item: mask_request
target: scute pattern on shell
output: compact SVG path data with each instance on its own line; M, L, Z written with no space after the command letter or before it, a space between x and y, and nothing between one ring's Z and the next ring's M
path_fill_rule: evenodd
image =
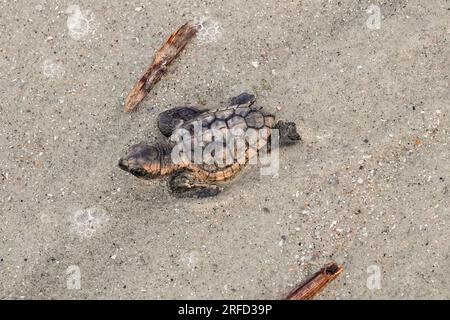
M260 113L262 112L255 111L251 111L245 118L248 127L256 129L261 129L264 125L264 116Z
M266 145L271 133L272 128L275 124L275 116L265 112L262 107L243 105L236 105L225 108L210 111L202 114L194 119L184 123L180 128L188 130L193 134L198 133L192 139L203 142L201 144L203 152L203 164L198 164L192 163L189 168L202 178L211 181L219 181L224 180L234 175L248 160L256 155L258 151ZM245 146L245 154L236 155L236 146L230 148L234 150L222 150L223 156L226 161L225 165L213 161L212 156L208 151L214 149L213 144L220 145L224 145L223 141L216 141L214 134L214 130L220 130L226 140L229 135L235 135L252 133L252 137L248 140L254 140L252 146L247 142ZM202 128L201 132L194 132L195 128ZM214 150L221 150L220 146L219 148ZM222 154L218 157L222 158Z

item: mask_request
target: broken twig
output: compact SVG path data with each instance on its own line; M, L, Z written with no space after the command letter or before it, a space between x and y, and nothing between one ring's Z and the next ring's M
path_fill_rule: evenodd
M145 97L166 71L168 66L179 54L189 41L198 31L198 24L190 20L171 35L163 46L159 49L155 55L152 63L146 72L138 82L134 86L128 95L125 102L125 112L129 112L135 109L135 108Z
M320 270L307 280L302 283L297 287L287 296L286 300L309 300L311 299L324 289L325 286L336 278L342 273L344 269L333 262L327 265Z

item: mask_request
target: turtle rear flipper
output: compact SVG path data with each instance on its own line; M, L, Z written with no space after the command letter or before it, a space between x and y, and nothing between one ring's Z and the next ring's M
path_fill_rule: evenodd
M200 180L195 177L192 173L188 172L182 172L174 174L170 179L169 182L169 187L172 192L176 197L183 198L202 198L211 197L215 196L221 192L221 188L216 185L207 183Z
M301 140L301 138L298 132L297 131L296 124L293 122L286 122L281 120L280 119L274 127L274 129L278 129L279 131L279 142L280 146L285 146L293 144Z
M163 112L158 116L158 127L161 132L164 136L169 137L177 127L181 126L184 122L188 121L209 110L201 110L197 108L193 107L176 107Z

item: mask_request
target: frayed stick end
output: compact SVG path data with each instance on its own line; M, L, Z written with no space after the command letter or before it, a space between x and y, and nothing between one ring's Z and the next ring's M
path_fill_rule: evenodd
M344 271L343 267L338 266L334 261L324 267L310 278L301 284L295 289L287 296L286 300L309 300L313 298L320 292L325 288L325 286L335 279Z

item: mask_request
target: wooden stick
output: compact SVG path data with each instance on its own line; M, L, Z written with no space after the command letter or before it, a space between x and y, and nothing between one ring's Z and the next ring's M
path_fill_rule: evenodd
M340 267L334 262L332 262L324 267L307 280L302 283L289 293L285 300L309 300L311 299L324 289L326 285L338 277L342 273L344 269Z
M128 95L126 99L124 108L125 112L129 112L135 109L138 104L143 100L153 87L161 78L170 64L179 54L189 41L198 32L198 24L192 21L189 21L172 34L164 44L157 52L155 55L152 63L146 72L138 82L134 86Z

